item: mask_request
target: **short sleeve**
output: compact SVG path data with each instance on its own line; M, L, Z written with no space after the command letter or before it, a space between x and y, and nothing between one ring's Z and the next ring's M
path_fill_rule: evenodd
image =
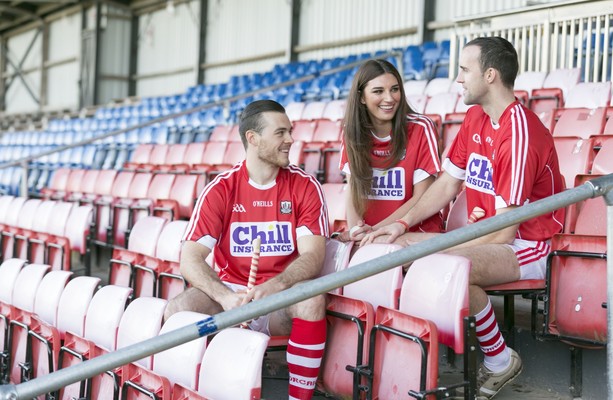
M298 237L309 235L319 235L329 237L329 225L326 203L321 185L313 179L307 179L305 182L302 192L297 194L296 198L300 198L299 214L297 217L297 224L296 233Z
M430 176L436 176L441 169L438 153L438 144L436 132L433 122L428 118L424 116L420 116L410 122L409 127L411 137L415 137L416 142L415 145L410 147L407 151L417 151L416 158L415 168L413 176L413 184L417 184Z
M225 209L228 205L227 195L220 184L207 186L200 195L191 217L183 240L197 242L211 249L215 246L219 239L223 228L223 222L225 213Z
M443 169L449 174L455 178L461 180L465 180L467 161L467 132L469 121L469 116L467 115L450 147L446 158L443 162Z

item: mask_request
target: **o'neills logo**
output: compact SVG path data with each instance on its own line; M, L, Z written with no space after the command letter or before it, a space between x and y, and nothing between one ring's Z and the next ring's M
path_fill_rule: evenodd
M492 167L488 158L478 154L472 153L469 158L466 170L466 176L465 180L466 186L478 191L489 194L495 195L492 180Z
M368 199L385 200L400 200L404 199L405 193L404 185L405 179L405 172L403 168L392 168L387 170L373 169L373 175L371 189L371 193Z
M259 237L261 240L261 256L270 256L289 255L294 252L294 246L292 230L292 224L289 222L270 221L272 222L245 223L235 222L231 224L230 231L230 251L232 256L241 257L251 257L253 249L251 244L255 238Z

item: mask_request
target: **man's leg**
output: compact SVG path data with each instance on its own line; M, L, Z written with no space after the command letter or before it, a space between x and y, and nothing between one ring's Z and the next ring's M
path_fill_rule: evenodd
M212 315L222 312L223 310L221 306L210 298L210 297L200 290L192 287L187 289L176 297L170 300L165 310L164 317L165 322L172 314L181 311L192 311Z
M326 335L326 323L325 318L326 304L324 295L319 295L271 314L269 328L271 335L285 335L290 334L287 351L287 358L289 373L289 387L288 391L290 400L307 400L312 398L324 351Z
M478 377L478 382L480 394L489 398L493 396L507 383L517 376L522 371L521 361L515 351L507 347L500 331L488 296L482 288L492 285L516 281L520 278L519 265L514 251L507 245L488 244L467 248L453 250L448 253L468 257L472 263L469 286L470 306L470 315L475 315L477 336L484 355L484 362Z

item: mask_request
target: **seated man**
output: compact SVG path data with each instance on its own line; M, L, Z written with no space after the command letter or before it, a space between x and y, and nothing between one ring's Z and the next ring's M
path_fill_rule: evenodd
M169 302L164 318L182 310L190 310L213 315L284 290L304 281L317 277L322 267L325 253L325 239L328 235L328 217L322 189L318 182L299 168L289 165L288 153L293 142L291 135L292 126L282 106L274 101L264 100L250 103L241 114L239 128L241 139L246 149L246 159L217 177L202 191L185 234L180 263L181 272L187 281L193 286ZM326 332L325 311L325 297L321 295L258 318L249 323L250 328L272 335L290 335L287 353L289 373L289 399L311 399L313 394L325 343ZM255 287L247 291L251 260L253 239L261 238L261 254ZM219 273L215 272L205 261L214 247L214 264L219 267Z
M461 52L457 82L462 84L464 101L467 105L476 104L468 112L443 164L444 172L402 219L366 235L362 244L380 240L390 242L396 240L404 243L422 240L434 234L404 233L411 227L442 209L455 197L464 182L466 186L468 212L472 221L502 214L522 205L556 194L563 190L563 179L560 173L552 136L534 113L520 104L514 96L513 87L518 70L517 54L511 43L501 37L481 37L467 43ZM562 209L475 239L449 250L448 253L461 255L471 260L470 287L470 313L476 317L478 339L484 355L484 362L477 376L480 397L491 398L505 385L514 379L522 370L521 360L515 351L507 347L497 325L489 299L483 288L492 285L512 282L521 279L544 279L551 237L562 230L564 213Z

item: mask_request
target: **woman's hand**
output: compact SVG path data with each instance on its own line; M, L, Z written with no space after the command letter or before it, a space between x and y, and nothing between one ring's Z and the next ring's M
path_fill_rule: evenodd
M404 225L398 222L394 222L390 224L380 228L365 235L361 241L359 246L363 246L371 243L378 242L391 243L395 241L398 237L405 233L406 229Z

